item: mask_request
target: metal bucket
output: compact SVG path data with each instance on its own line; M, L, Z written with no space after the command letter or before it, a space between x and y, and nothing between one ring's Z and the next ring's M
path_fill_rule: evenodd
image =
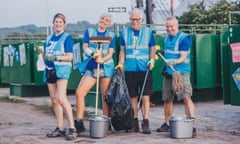
M194 118L184 117L177 117L173 116L172 118L171 116L170 123L170 137L175 138L192 138L193 130L193 125L195 120Z
M97 138L101 138L106 136L108 131L110 120L110 118L106 116L102 115L91 115L89 118L90 123L89 124L90 133L90 137Z

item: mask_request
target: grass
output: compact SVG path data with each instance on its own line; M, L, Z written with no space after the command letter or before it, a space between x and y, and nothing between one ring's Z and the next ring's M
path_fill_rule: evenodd
M0 99L0 101L8 102L13 103L22 103L25 101L17 98L6 96L1 96Z
M48 110L52 108L52 105L46 102L39 106L41 108L39 109Z
M2 125L6 125L10 126L14 124L11 122L0 122L0 127Z
M206 126L205 129L206 127L206 131L213 131L214 130L214 126Z

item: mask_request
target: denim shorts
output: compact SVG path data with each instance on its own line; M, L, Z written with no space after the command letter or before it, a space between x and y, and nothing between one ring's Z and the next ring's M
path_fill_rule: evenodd
M95 76L96 74L95 75L93 70L91 70L87 69L84 74L86 76L92 77L95 78L97 77ZM101 76L100 79L101 77L108 78L106 76ZM102 72L104 73L104 71ZM96 71L95 70L95 72L96 72ZM105 74L103 74L103 75L104 75Z

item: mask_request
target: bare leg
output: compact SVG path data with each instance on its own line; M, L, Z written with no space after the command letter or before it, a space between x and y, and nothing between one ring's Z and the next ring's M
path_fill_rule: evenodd
M186 115L189 117L194 117L195 115L195 108L193 103L191 99L192 98L186 98L182 101L184 101L185 111Z
M56 92L57 86L56 84L52 84L48 83L47 86L48 84L48 88L51 99L54 112L57 123L57 127L58 126L60 130L64 130L63 112L63 108L61 106L58 101L57 94Z
M165 120L166 124L170 125L169 124L169 122L171 115L172 117L173 107L173 101L165 101L164 104L164 110Z
M143 103L142 107L143 119L148 119L149 118L150 104L150 96L143 96L142 99Z
M61 79L57 81L57 95L59 104L62 106L68 120L69 124L69 128L74 128L74 125L73 114L71 105L67 97L67 88L68 80L62 79Z
M77 112L76 114L76 118L81 119L85 118L84 117L85 107L85 97L96 82L96 79L92 78L93 77L83 76L80 82L76 91L76 108Z
M106 102L105 99L106 91L108 90L112 79L110 78L102 78L100 79L101 85L101 91L102 101L102 105L103 115L109 116L110 115L109 111L109 107Z
M132 105L134 112L134 118L138 118L138 97L132 97L131 100Z

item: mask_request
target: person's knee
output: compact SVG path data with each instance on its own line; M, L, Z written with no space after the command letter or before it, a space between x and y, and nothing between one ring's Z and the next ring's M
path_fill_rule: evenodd
M55 105L59 104L58 99L56 98L52 98L52 105Z
M189 105L193 104L192 99L189 97L187 97L183 99L183 101L185 105Z

